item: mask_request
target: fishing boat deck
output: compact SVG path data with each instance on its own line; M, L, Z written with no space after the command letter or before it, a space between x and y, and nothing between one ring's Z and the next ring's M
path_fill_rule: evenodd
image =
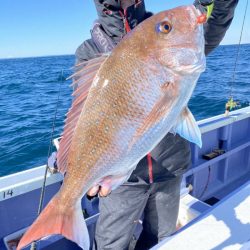
M206 224L205 218L211 218L213 212L220 211L220 206L223 211L229 210L231 218L224 218L228 221L227 226L239 226L237 230L228 228L231 233L230 238L241 237L240 226L249 232L249 222L240 224L237 220L234 208L239 205L241 201L249 206L249 199L241 200L242 194L247 195L250 183L246 184L250 178L250 107L232 112L228 118L222 115L203 120L198 122L202 133L203 146L200 150L197 146L191 144L192 152L192 164L189 171L184 175L182 191L184 194L181 200L181 207L189 213L187 221L192 220L192 222L188 224L171 239L172 243L175 237L183 235L185 231L189 230L193 232L195 225L200 225L206 232L207 238L213 241L213 230L209 230L210 221ZM18 240L29 225L33 222L37 215L39 199L44 174L45 166L41 166L36 168L27 170L0 178L0 250L15 249ZM91 237L93 238L95 223L98 217L98 199L90 201L83 197L82 205ZM54 236L40 241L40 249L79 249L75 244L59 236ZM59 173L55 174L48 173L47 178L44 206L50 200L59 189L63 180L63 176ZM219 149L221 152L213 157L204 159L204 156ZM197 242L196 233L188 236L190 241ZM218 220L212 221L215 227L217 227L215 222L222 223L222 217L217 216ZM246 244L250 237L250 236L245 238ZM171 249L189 249L177 247ZM165 249L170 242L166 241ZM243 191L234 192L238 188ZM210 205L213 205L212 210L210 210ZM160 244L155 249L164 245ZM224 230L218 225L218 229ZM227 232L226 228L223 229Z
M197 218L188 225L187 228L183 228L180 232L170 238L165 240L153 248L152 250L160 249L182 249L203 250L207 250L211 249L215 250L228 249L250 249L250 215L249 211L250 205L250 181L232 193L227 197L218 203L203 215Z

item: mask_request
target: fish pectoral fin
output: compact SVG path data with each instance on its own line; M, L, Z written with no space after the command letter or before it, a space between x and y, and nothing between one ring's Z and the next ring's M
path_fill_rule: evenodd
M30 227L21 239L16 250L20 250L33 242L50 235L55 234L60 234L72 241L78 244L83 250L88 250L90 245L87 227L85 221L83 217L80 200L77 205L73 207L67 207L63 209L62 205L63 203L56 195L49 203L42 212L36 220Z
M200 130L196 122L194 117L188 108L186 107L182 112L176 124L172 129L171 132L179 134L180 136L189 141L193 143L198 145L201 149L202 146L202 143L201 134Z
M73 135L82 110L90 89L93 81L97 73L101 66L108 57L110 55L107 54L99 56L99 57L80 64L76 66L76 73L71 77L74 78L73 83L75 90L73 94L75 97L73 101L72 106L67 114L67 117L65 121L64 132L63 130L62 138L60 141L59 150L57 156L57 163L58 169L61 173L65 174L67 167L67 161Z
M161 90L163 91L162 96L158 101L153 107L149 114L146 116L144 121L141 125L136 131L134 136L131 141L129 148L131 148L136 141L149 129L155 125L156 123L160 122L162 118L164 118L170 110L175 102L177 92L174 86L170 86L169 84L166 84L165 88Z
M100 181L99 185L105 188L110 190L114 190L128 180L132 173L136 167L138 163L137 163L133 165L129 168L128 172L122 174L116 175L110 175L105 177Z
M118 176L113 176L115 175L109 176L104 177L100 183L101 186L108 189L113 190L114 190L125 182L127 181L131 174L131 172L128 172L130 173L124 175Z

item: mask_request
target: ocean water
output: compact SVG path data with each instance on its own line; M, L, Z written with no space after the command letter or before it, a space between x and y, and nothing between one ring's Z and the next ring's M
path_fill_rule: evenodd
M46 163L52 128L57 102L58 106L55 128L54 137L59 136L62 130L66 113L71 104L71 95L72 91L69 85L71 81L65 79L72 73L71 69L75 60L74 56L52 56L48 57L15 59L4 59L0 60L0 176L2 176L41 165ZM228 46L219 46L207 59L207 69L201 76L189 104L190 109L198 120L224 113L226 102L230 93L232 79L237 49L235 45ZM242 107L249 105L250 99L250 44L246 45L241 45L239 57L236 69L236 74L235 81L232 85L232 89L233 97L239 102Z

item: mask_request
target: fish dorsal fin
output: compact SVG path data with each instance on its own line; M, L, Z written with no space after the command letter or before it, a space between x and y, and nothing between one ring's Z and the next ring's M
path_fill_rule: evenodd
M58 152L57 157L57 161L58 169L61 173L65 173L67 168L67 163L69 150L71 145L73 135L82 110L90 88L95 77L100 67L107 58L109 54L105 54L100 56L99 57L80 64L76 65L76 72L70 77L73 78L73 83L72 85L74 89L73 96L75 97L70 108L66 118L65 123L64 129L60 143Z
M196 144L201 148L202 146L201 133L199 128L196 122L194 117L188 108L186 107L182 112L175 126L172 128L171 132L177 133L182 137L191 142Z

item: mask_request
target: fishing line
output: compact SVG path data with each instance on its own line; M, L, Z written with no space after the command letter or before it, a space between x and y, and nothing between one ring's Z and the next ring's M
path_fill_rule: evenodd
M37 216L39 216L42 210L44 200L45 190L46 181L47 177L48 169L49 169L48 162L49 157L51 153L52 144L55 128L55 123L57 115L59 103L60 96L62 83L63 81L63 69L61 72L61 80L59 85L59 89L57 99L55 111L52 125L52 129L51 133L49 146L48 150L47 159L44 176L43 181L43 183L41 191L39 205L38 209ZM35 242L32 242L30 249L33 250L37 249L37 241L33 241Z
M23 150L31 146L29 145L31 144L26 144L28 145L25 145L18 149L16 149L12 151L7 152L7 153L2 156L0 156L0 160L1 160L9 156L13 156L11 155L15 154L21 150ZM59 80L60 82L60 83L66 80L68 80L67 77L64 76L65 72L66 71L70 71L71 73L71 69L65 69L61 70L60 78L56 80ZM50 133L48 133L50 132L46 133L41 137L34 139L32 141L33 145L35 143L40 143L38 142L44 141L44 139L48 137ZM15 114L19 114L18 112Z
M211 172L211 166L208 166L208 172L207 181L205 185L203 190L199 196L198 199L201 200L201 199L207 190L210 182Z
M242 37L244 27L246 16L247 11L248 7L248 0L246 2L246 4L245 11L243 19L243 21L241 29L240 37L237 50L236 58L234 66L232 79L230 85L230 92L229 99L233 98L232 97L233 91L233 85L235 81L236 71L236 69L238 61L240 48Z

